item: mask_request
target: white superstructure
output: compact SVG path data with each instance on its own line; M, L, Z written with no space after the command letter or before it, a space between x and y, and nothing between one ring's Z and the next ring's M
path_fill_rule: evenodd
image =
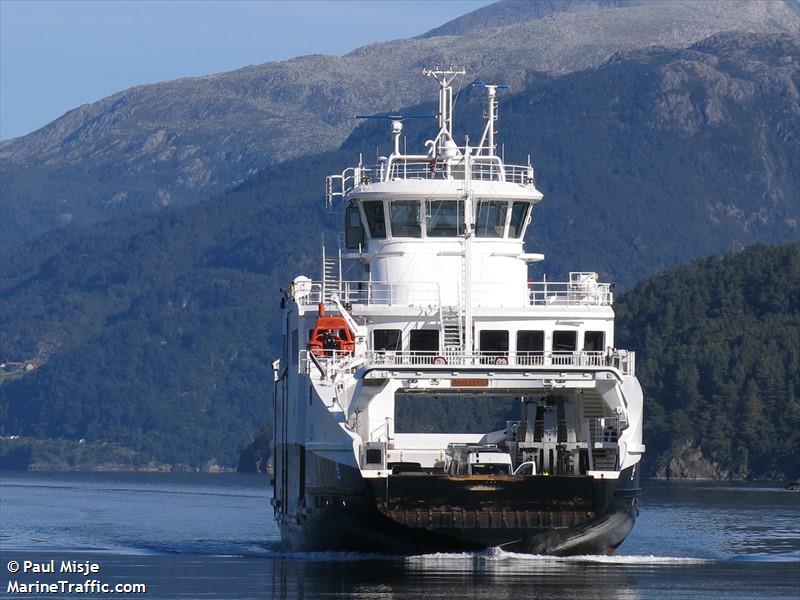
M327 179L327 204L345 208L345 246L324 256L321 281L298 276L285 297L284 352L275 365L275 509L285 537L298 546L321 546L307 521L324 508L370 492L381 514L406 527L434 530L433 522L421 521L419 497L413 523L403 499L394 498L391 486L410 486L411 474L423 474L439 484L466 475L522 485L541 477L565 478L616 480L624 473L627 488L635 489L642 452L642 393L635 375L634 353L615 348L612 285L599 282L596 273L573 272L562 282L528 281L528 266L545 258L540 254L524 252L523 241L535 204L542 200L531 165L506 165L498 155L494 135L498 86L486 84L486 125L477 144L459 143L452 138L453 82L463 71L439 68L424 72L439 84L438 132L418 155L401 153L402 117L390 118L393 152L373 166L358 165ZM395 425L400 398L449 397L455 411L460 397L517 397L520 417L499 430L478 433L398 431ZM481 453L490 464L512 462L505 472L478 473L452 462ZM592 522L589 517L572 516L575 525ZM476 509L476 518L493 507L485 503Z

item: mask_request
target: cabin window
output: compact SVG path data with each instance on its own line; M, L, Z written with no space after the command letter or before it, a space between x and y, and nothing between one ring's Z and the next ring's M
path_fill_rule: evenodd
M345 218L346 222L346 249L359 249L364 243L364 230L358 206L347 206Z
M509 332L502 330L484 330L480 332L480 349L482 353L487 353L495 355L507 355L509 348Z
M418 329L410 331L409 346L410 351L415 352L433 352L435 353L439 351L439 330L435 329Z
M393 329L377 329L373 331L373 349L376 351L401 351L401 330Z
M553 352L575 352L577 348L577 331L562 331L553 331Z
M497 201L481 201L478 205L476 224L476 237L501 238L504 236L506 217L508 207L507 202Z
M421 237L420 203L416 201L396 201L391 203L391 231L393 237Z
M427 201L427 237L455 237L463 234L464 229L463 220L463 202L455 201Z
M605 332L601 331L586 331L584 337L584 351L592 352L603 351L605 346Z
M544 340L544 331L538 330L525 330L517 332L517 345L516 349L517 353L517 360L519 364L533 365L536 364L543 364Z
M525 221L528 211L529 203L525 202L514 202L511 211L511 217L509 227L509 237L513 238L517 238L521 237L525 225Z
M382 201L364 201L363 207L369 229L370 236L374 239L386 239L386 226L385 221L384 206Z
M536 330L517 331L517 353L540 353L544 351L544 331Z

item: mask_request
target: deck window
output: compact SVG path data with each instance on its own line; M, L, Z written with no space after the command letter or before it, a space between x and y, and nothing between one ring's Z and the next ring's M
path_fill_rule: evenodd
M393 237L413 237L417 238L421 237L420 203L416 201L395 201L391 203L391 231Z
M509 348L509 332L504 330L484 330L480 332L480 349L482 353L487 353L495 355L507 355Z
M517 238L521 237L524 229L526 217L528 213L529 203L525 202L514 202L511 211L511 217L509 227L509 237L513 238Z
M463 234L464 229L463 220L463 202L455 201L427 201L427 237L456 237Z
M544 351L544 331L536 330L517 331L517 353L540 353Z
M346 208L346 249L358 249L364 245L364 230L358 206L353 205Z
M502 238L504 235L508 203L500 201L481 201L478 205L476 224L476 237Z
M373 331L373 349L376 351L401 351L401 330L397 329L377 329Z
M568 331L562 330L553 332L553 352L575 352L577 348L577 331Z
M604 337L605 339L605 332L601 331L586 331L584 337L584 351L593 352L603 351L605 344Z
M435 329L419 329L410 331L409 348L412 352L430 352L437 353L439 350L439 330Z
M517 332L517 345L516 349L517 355L517 363L525 365L539 365L543 364L544 350L544 331L538 330L524 330Z

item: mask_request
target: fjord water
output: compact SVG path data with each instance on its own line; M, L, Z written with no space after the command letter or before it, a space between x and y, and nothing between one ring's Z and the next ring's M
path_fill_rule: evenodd
M0 552L3 572L1 597L8 597L8 582L57 581L58 575L8 573L8 561L89 560L101 566L96 578L107 583L144 582L148 591L141 598L301 598L305 599L568 598L726 598L800 598L800 495L773 485L645 482L639 522L615 557L548 558L519 555L496 550L471 554L441 554L410 557L325 553L291 553L283 550L270 512L268 478L233 474L3 473L0 477ZM82 598L108 597L83 593ZM26 597L55 597L33 593Z

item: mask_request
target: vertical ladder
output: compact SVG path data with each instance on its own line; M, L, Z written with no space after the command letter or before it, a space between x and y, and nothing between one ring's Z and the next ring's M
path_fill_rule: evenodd
M443 346L445 354L452 354L461 352L463 340L462 335L462 320L458 310L454 310L454 307L440 307L440 320L443 339Z
M467 256L468 252L466 245L470 241L465 239L462 254L460 279L458 285L458 321L460 333L459 335L461 348L465 355L470 355L474 349L475 343L472 339L472 323L467 324L467 302L474 302L471 286L471 273L468 273L468 267L469 261ZM470 326L470 331L466 333L465 328ZM469 347L466 347L470 338ZM470 305L469 313L472 314Z
M341 294L341 257L327 257L324 245L322 251L322 302L330 302L331 294L336 293Z

